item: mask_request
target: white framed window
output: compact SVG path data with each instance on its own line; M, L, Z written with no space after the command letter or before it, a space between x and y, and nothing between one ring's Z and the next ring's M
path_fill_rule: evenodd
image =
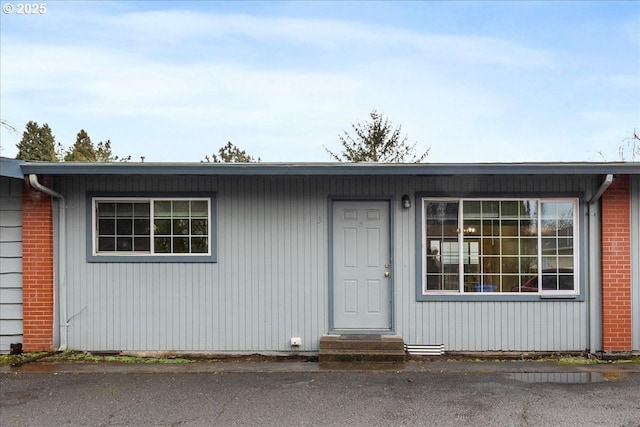
M92 221L91 256L96 258L107 257L208 257L213 256L213 214L211 197L107 197L91 197L91 215Z
M534 294L579 295L578 264L579 257L578 232L578 198L433 198L423 197L421 201L422 256L422 295L455 294L484 295L530 295Z

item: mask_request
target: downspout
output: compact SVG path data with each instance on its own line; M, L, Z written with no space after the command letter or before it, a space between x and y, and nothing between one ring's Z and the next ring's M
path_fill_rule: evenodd
M58 243L58 258L57 293L54 288L54 315L57 308L56 301L59 305L60 339L59 350L67 350L67 331L68 325L67 318L66 285L66 258L65 254L66 238L66 203L64 197L60 194L51 189L44 186L39 182L36 174L29 174L29 184L35 189L49 195L54 198L58 199L59 212L58 225L59 234ZM54 337L55 335L55 322L54 324Z
M588 202L588 220L589 247L588 251L589 261L589 319L589 337L590 351L593 353L602 349L602 298L601 291L602 287L601 274L601 224L595 219L600 216L600 211L598 203L604 193L613 182L614 178L613 174L607 174L604 180L596 192Z

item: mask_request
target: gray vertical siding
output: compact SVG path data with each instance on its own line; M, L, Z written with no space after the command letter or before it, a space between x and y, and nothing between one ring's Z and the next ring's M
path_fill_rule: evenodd
M417 302L415 292L415 213L420 205L414 199L412 209L400 209L400 196L418 191L447 192L584 192L589 196L598 182L585 178L553 177L530 179L519 177L415 178L351 177L108 177L57 178L55 186L67 199L68 242L67 247L68 326L69 349L98 350L243 352L264 351L289 351L291 336L303 337L301 351L317 351L320 336L328 331L329 320L328 285L328 197L392 196L394 200L394 294L395 331L411 344L444 344L448 351L513 350L573 351L588 348L588 301L492 302ZM213 192L217 195L218 262L213 263L86 263L86 191Z
M22 289L22 180L0 177L0 353L7 353L10 349L10 343L23 343Z
M640 351L640 176L631 176L631 244L632 276L632 348L636 351Z

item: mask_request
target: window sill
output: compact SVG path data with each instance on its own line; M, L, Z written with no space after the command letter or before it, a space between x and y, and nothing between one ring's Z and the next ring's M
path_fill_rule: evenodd
M565 300L573 300L579 298L579 295L571 294L572 295L566 294L541 294L540 293L539 298L545 300L552 300L556 299Z
M92 263L216 263L217 259L212 255L197 256L171 255L160 256L154 255L147 256L133 255L126 256L108 255L92 255L87 257L87 262Z
M468 294L430 294L426 295L418 295L416 299L419 302L551 302L555 301L578 302L586 301L584 295L564 295L536 294L520 295L506 294L502 295L498 294L480 294L476 295Z

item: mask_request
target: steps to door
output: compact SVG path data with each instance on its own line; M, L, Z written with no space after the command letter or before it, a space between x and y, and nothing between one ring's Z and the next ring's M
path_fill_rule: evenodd
M319 351L319 362L352 362L357 361L380 362L401 362L406 360L406 354L402 337L395 335L346 334L342 335L325 335L320 338Z

